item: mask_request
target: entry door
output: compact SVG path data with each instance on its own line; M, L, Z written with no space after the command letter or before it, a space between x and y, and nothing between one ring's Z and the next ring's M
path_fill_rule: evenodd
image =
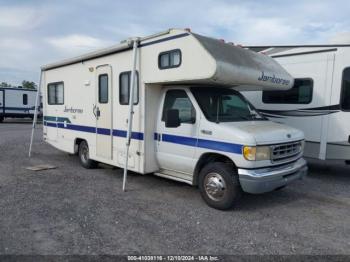
M190 174L193 172L194 164L194 156L197 143L196 112L188 95L185 90L177 89L179 90L168 90L165 94L162 112L158 117L157 132L157 159L161 169L165 170L176 171ZM179 127L173 128L169 128L165 126L166 111L170 109L178 109L181 123ZM182 178L187 178L186 176Z
M113 101L112 84L112 67L109 65L105 65L96 67L96 104L94 108L94 112L96 119L96 155L103 158L108 159L112 159L113 126L113 110L112 105Z
M4 94L4 90L0 90L0 115L5 113L5 103Z

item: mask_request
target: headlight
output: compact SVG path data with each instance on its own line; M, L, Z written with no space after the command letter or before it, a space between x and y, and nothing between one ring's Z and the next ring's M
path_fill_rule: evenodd
M270 147L268 146L259 146L257 147L256 156L256 160L270 160L271 158L270 151Z
M250 161L270 160L270 147L268 146L260 146L254 147L248 146L244 146L243 149L243 154L245 158L246 159Z

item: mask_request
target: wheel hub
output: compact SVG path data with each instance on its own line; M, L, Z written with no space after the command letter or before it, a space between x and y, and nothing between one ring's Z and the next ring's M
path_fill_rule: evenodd
M85 163L89 158L89 153L88 148L84 147L82 150L82 159Z
M222 200L225 194L226 190L226 185L224 180L222 176L216 173L211 173L206 176L204 187L205 185L205 190L209 198L215 201L219 201Z

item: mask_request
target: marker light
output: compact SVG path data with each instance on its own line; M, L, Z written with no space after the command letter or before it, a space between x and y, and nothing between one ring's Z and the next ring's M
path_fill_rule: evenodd
M244 156L246 160L253 161L256 159L256 147L244 146L243 149L243 156Z
M248 146L244 146L243 149L243 156L244 156L246 160L252 161L269 160L271 159L270 152L270 147L268 146L260 146L254 147Z

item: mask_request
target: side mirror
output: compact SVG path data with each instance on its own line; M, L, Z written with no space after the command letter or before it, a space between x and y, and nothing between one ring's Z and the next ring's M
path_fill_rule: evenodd
M177 109L168 109L166 113L165 126L168 128L175 128L180 126L179 110Z

